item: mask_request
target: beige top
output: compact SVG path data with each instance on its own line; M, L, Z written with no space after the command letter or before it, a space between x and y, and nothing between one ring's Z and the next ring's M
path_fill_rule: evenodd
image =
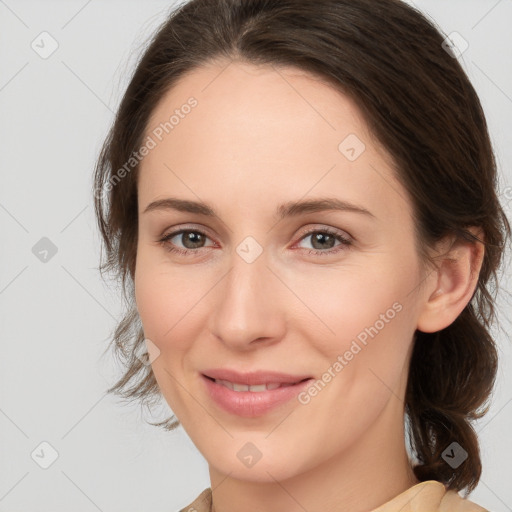
M461 497L455 490L451 490L447 491L445 487L441 482L433 480L428 480L417 484L411 487L394 498L370 512L482 512L489 512L489 511L470 501ZM188 506L178 512L214 512L212 505L212 497L211 488L207 488Z

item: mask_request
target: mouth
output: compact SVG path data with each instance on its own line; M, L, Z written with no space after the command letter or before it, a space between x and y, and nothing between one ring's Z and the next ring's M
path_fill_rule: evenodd
M241 378L235 379L217 378L210 375L200 374L201 379L204 384L206 396L223 411L239 417L250 418L260 417L291 402L298 406L298 400L292 400L313 381L313 377L296 377L281 374L277 377L267 375L259 374L245 374L244 382L240 382ZM255 379L261 381L255 383ZM246 383L252 381L254 383Z

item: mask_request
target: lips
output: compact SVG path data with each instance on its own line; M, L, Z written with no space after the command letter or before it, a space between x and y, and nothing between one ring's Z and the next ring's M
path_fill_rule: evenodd
M301 375L293 375L269 371L252 372L244 374L228 369L207 370L201 374L201 379L204 383L207 396L223 410L237 416L249 418L265 415L274 409L289 403L308 385L312 377Z

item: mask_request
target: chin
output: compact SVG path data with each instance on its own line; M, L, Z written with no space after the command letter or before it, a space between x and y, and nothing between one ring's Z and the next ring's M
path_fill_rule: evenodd
M217 448L213 453L209 444L207 452L202 454L207 460L209 465L217 471L234 479L263 483L275 483L276 480L281 481L291 478L310 469L303 457L303 452L294 448L291 453L284 453L277 448L281 444L276 432L271 435L276 436L274 440L264 439L269 433L262 433L258 435L245 435L239 439L231 439L222 446L217 444ZM300 455L302 458L294 458L294 455ZM311 462L311 468L315 465Z
M221 464L211 464L218 471L223 474L228 475L232 479L247 481L257 483L264 483L275 484L275 480L283 481L293 477L298 473L298 469L295 463L287 462L283 468L283 461L267 460L265 463L262 458L251 467L246 467L241 463L233 463L231 459L218 461Z

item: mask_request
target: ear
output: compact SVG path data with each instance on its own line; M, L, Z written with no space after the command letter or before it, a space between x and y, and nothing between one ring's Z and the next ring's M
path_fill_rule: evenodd
M431 275L428 281L433 284L427 288L427 296L419 315L417 329L427 333L439 331L451 325L470 301L476 288L485 250L483 243L478 241L453 240L453 236L442 240L436 247L438 254L434 259L437 267ZM483 234L481 229L469 228L472 234L482 240Z

